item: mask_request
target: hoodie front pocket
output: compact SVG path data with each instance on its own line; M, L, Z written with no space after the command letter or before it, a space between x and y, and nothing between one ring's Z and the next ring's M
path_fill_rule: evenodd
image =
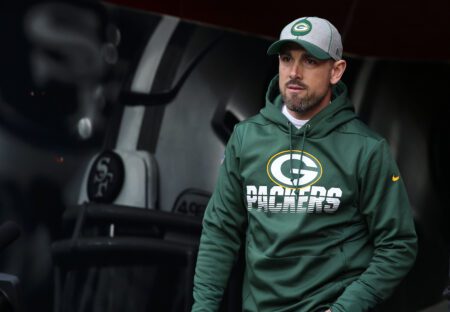
M335 283L344 267L343 259L341 255L308 256L296 256L275 258L263 255L249 248L247 258L247 266L250 290L254 298L261 310L268 310L283 307L296 305L305 298L311 301L309 297L318 295L318 304L323 300L320 297L320 289L326 288Z

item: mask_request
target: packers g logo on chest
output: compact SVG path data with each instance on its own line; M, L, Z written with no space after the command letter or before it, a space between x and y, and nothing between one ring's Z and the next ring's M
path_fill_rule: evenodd
M312 185L319 181L322 176L323 171L322 166L318 159L312 155L306 152L298 150L286 150L272 156L267 163L267 173L271 181L282 187L290 189L301 189Z

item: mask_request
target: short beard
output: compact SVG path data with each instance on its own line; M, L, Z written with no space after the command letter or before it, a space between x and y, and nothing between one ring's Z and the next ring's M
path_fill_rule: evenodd
M326 93L322 95L318 96L313 95L304 97L305 98L301 98L296 95L294 95L289 98L282 91L281 93L282 97L285 104L289 110L302 114L303 114L311 110L317 106L322 102L326 95Z
M321 103L324 98L325 98L326 94L325 94L321 96L309 96L302 99L295 95L290 98L287 98L285 94L281 94L282 97L284 102L289 110L302 114L303 114L309 111Z

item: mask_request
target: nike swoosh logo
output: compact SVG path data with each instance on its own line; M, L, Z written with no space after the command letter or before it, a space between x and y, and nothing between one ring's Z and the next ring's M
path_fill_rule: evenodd
M392 181L395 182L397 182L400 178L400 176L397 176L393 175L392 177Z

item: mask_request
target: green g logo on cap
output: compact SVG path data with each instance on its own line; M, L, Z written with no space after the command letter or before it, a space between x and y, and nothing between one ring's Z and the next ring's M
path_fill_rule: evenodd
M311 31L312 27L311 23L307 20L306 19L299 21L293 25L291 29L291 33L296 36L303 36L307 34Z

